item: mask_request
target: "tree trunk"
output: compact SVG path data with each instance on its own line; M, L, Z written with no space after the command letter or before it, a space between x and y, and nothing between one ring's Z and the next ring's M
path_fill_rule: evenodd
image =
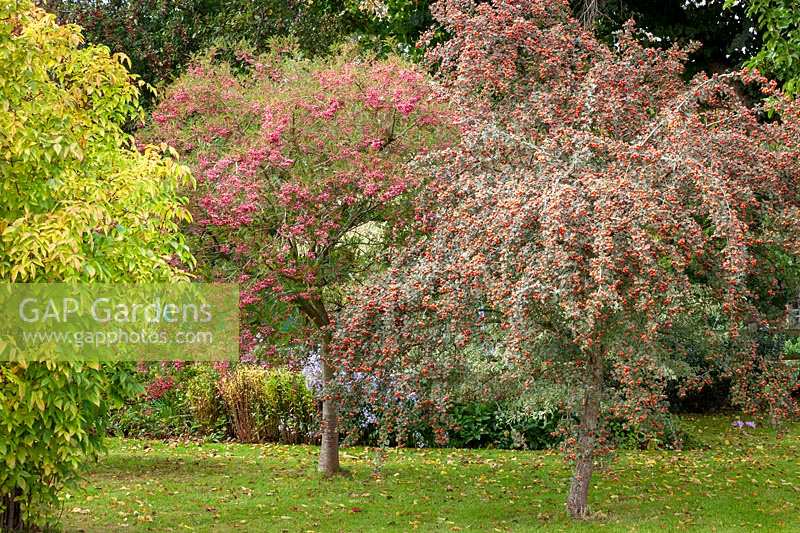
M566 503L567 510L573 519L587 519L590 514L588 503L588 496L594 463L594 454L597 443L601 398L603 381L603 360L599 352L592 355L589 380L585 393L577 443L575 468Z
M330 363L328 349L329 339L325 338L322 345L321 357L323 368L323 381L324 395L322 406L321 431L321 443L318 470L328 476L332 476L340 472L339 452L338 417L338 408L336 400L328 396L328 387L334 376L334 370Z
M2 498L2 506L3 510L0 514L0 531L24 531L24 526L22 522L21 505L14 495L8 495ZM18 495L19 490L15 491Z

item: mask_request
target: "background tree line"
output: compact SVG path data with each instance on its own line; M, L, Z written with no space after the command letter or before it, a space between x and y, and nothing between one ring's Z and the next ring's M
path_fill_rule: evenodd
M289 35L296 39L302 51L308 55L324 54L341 41L353 40L370 49L421 58L421 50L416 47L419 37L430 28L436 30L439 39L447 36L430 13L431 0L223 0L39 0L42 6L58 15L59 21L79 24L88 42L107 45L115 52L125 53L132 60L131 70L153 86L173 80L192 56L216 43L245 41L258 52L267 50L270 38ZM792 0L571 0L572 13L608 44L627 20L633 18L641 31L639 37L650 46L666 47L676 43L700 42L703 46L691 55L687 69L689 75L698 71L719 72L747 63L785 84L785 90L795 93L800 73L800 15Z

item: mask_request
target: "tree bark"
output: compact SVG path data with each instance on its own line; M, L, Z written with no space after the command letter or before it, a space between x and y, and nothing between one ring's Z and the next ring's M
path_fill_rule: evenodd
M567 509L572 518L581 520L589 518L590 514L588 503L588 496L594 464L594 454L597 443L603 379L603 360L599 352L592 355L589 380L587 384L580 421L577 445L575 468L566 503Z
M321 432L321 443L318 470L328 476L332 476L340 472L339 452L338 417L338 406L336 400L329 395L327 390L334 376L334 370L329 360L329 336L326 332L321 351L321 355L323 375L323 383L324 395L322 405Z
M583 0L582 5L577 15L579 19L585 28L589 29L593 28L600 15L600 9L599 0Z
M298 299L300 308L316 326L322 335L322 343L320 349L320 357L322 365L322 377L323 393L321 427L321 441L318 470L326 476L332 476L341 472L339 460L338 409L338 405L336 399L330 396L329 388L336 373L331 363L329 348L332 337L330 330L330 317L321 299Z
M8 495L2 498L2 506L3 510L0 516L0 531L6 532L7 531L22 531L25 529L22 520L21 506L15 495ZM15 492L19 494L19 489Z

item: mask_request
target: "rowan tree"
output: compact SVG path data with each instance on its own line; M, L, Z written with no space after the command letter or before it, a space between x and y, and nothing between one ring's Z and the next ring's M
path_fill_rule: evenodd
M287 48L259 58L242 54L241 59L249 64L249 73L234 77L227 65L211 61L195 64L168 92L153 114L153 137L171 142L192 161L199 188L193 199L195 222L189 231L195 235L199 268L210 278L241 282L243 318L242 359L289 363L298 359L286 350L300 347L299 355L320 351L324 384L330 383L337 369L328 355L331 316L342 302L343 293L385 262L386 244L402 238L412 216L408 200L418 186L417 177L406 171L406 163L446 137L437 134L450 120L427 77L415 68L396 59L381 61L340 57L318 62L295 60ZM322 441L319 469L328 475L339 471L336 398L327 392L322 403Z
M686 353L676 332L693 323L708 340L708 358L736 377L744 408L764 407L776 418L797 412L789 393L798 379L780 360L765 358L755 347L753 332L777 332L785 318L784 302L797 288L797 255L800 250L800 108L754 72L683 78L687 49L644 49L629 23L612 49L600 44L569 17L566 2L442 0L433 6L434 17L453 36L427 56L463 113L466 130L459 145L432 155L426 168L431 183L418 203L418 217L425 236L396 256L392 267L358 295L338 327L334 352L373 404L388 408L384 421L396 428L403 424L402 408L413 397L413 408L440 420L447 405L448 386L463 367L464 347L502 331L502 349L515 355L511 368L529 388L553 382L571 391L562 408L579 421L565 443L575 468L566 503L570 515L578 519L589 517L588 493L595 460L604 448L603 411L638 425L664 409L664 380L686 364ZM771 121L763 109L749 109L739 96L736 83L755 83L774 98Z

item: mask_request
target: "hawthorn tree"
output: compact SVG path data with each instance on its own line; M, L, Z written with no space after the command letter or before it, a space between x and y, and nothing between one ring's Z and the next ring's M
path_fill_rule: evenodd
M744 408L765 408L775 419L798 412L790 393L798 377L779 360L763 357L753 341L754 333L780 331L787 299L796 290L800 228L800 107L755 73L735 73L683 81L684 62L690 49L644 49L629 23L612 49L602 45L569 16L567 2L442 0L433 6L434 17L453 36L427 56L464 114L465 132L459 145L432 155L426 168L431 184L420 198L417 216L425 236L396 255L392 267L358 295L338 327L333 351L375 405L395 409L413 394L415 410L442 419L450 384L463 366L464 348L502 330L502 348L515 356L509 371L520 375L527 388L554 382L572 392L562 407L579 421L564 443L575 468L565 506L573 518L589 517L588 493L595 460L604 448L604 412L639 425L664 409L664 383L669 374L686 365L687 354L675 334L686 323L698 324L709 343L708 358L731 371ZM738 95L738 83L758 83L773 99L775 120L766 120L764 110L747 108ZM383 417L390 424L402 424L401 415Z
M191 159L199 188L193 199L195 222L189 230L196 236L199 265L211 279L227 279L243 283L241 305L244 311L242 360L281 361L297 359L277 349L303 346L321 355L323 384L329 384L338 370L329 355L331 315L342 302L343 293L385 262L386 244L403 238L412 215L408 200L419 184L415 176L406 171L406 162L443 140L442 129L450 119L425 75L397 59L382 61L341 57L315 62L292 59L291 51L282 49L262 57L240 56L251 66L246 76L233 76L227 64L208 61L195 64L168 92L153 114L152 137L171 142ZM319 470L329 475L339 471L337 409L335 396L327 391L323 399Z
M137 103L138 89L121 60L104 47L82 46L82 36L77 26L58 26L53 17L24 0L0 0L0 227L0 281L4 283L127 283L187 280L187 273L174 265L193 263L177 224L190 218L179 189L192 181L187 169L156 147L139 152L121 125L142 115ZM108 410L137 389L134 377L119 365L89 361L15 360L14 338L0 338L0 526L0 530L48 530L57 523L57 512L66 489L76 489L86 463L102 452Z

